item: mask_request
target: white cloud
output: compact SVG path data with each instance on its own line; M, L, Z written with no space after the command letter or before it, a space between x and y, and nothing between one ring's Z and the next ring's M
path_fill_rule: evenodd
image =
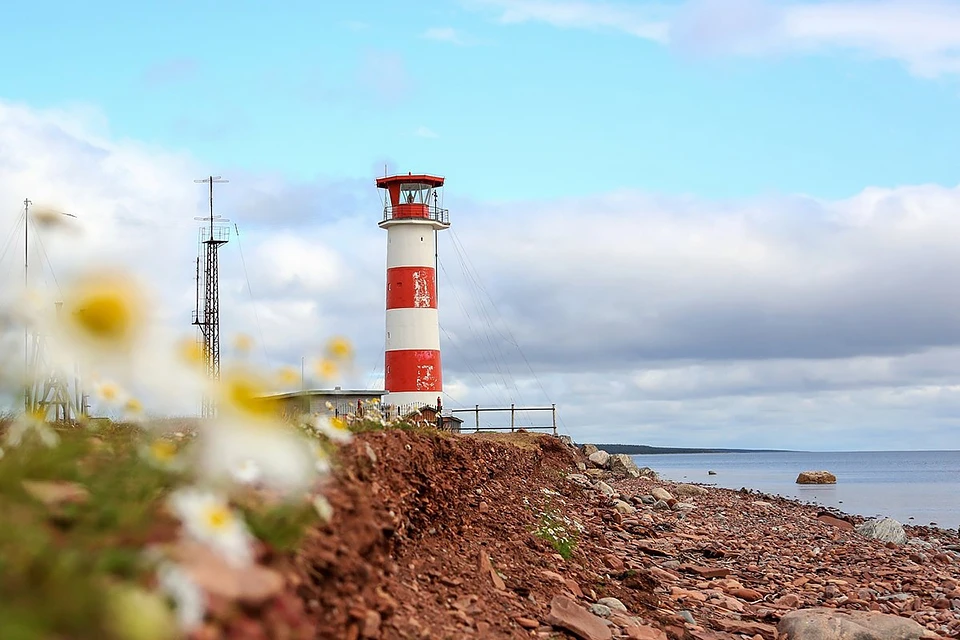
M954 294L960 266L953 239L960 235L960 189L925 185L891 189L870 189L840 202L791 197L722 202L660 197L629 190L570 200L495 203L466 201L450 183L445 205L451 209L453 229L441 233L440 310L448 406L558 404L562 426L580 440L645 442L664 445L829 448L960 448L960 300ZM44 113L0 102L0 240L13 228L24 196L78 214L83 236L44 236L44 247L62 283L78 265L101 259L138 273L156 293L157 326L170 335L192 335L196 230L193 216L204 211L206 194L192 179L214 171L232 180L218 191L217 208L239 224L251 296L235 238L221 250L221 300L224 356L238 331L266 339L255 362L293 365L317 352L328 337L342 333L357 344L357 367L345 385L375 384L382 366L385 234L380 228L377 195L370 178L290 184L278 178L202 166L189 157L110 138L101 117L84 110ZM18 287L21 264L15 250L0 262L4 296ZM521 415L521 424L548 420L548 416ZM16 353L19 333L7 334Z
M419 137L426 138L430 138L432 139L440 137L437 133L425 126L421 125L415 131L415 135Z
M463 45L467 44L467 39L457 30L451 27L432 27L425 30L421 37L426 39L458 45Z
M473 5L498 9L501 21L507 23L538 21L565 28L613 29L645 39L667 44L682 52L721 55L760 55L790 53L827 53L839 50L857 53L874 58L900 61L915 75L929 77L960 73L960 5L950 0L869 0L782 2L767 0L694 0L670 8L658 3L618 3L565 0L550 2L535 0L477 0Z

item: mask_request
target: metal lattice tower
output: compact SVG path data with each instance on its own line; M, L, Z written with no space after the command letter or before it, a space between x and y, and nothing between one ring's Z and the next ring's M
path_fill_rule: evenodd
M213 184L229 182L219 176L210 176L193 182L209 184L209 216L194 218L207 223L200 228L197 267L197 284L196 309L193 315L193 324L199 328L202 351L207 378L217 382L220 378L220 321L218 251L220 246L229 241L229 220L214 214L213 203ZM216 416L216 407L214 399L208 394L204 394L201 409L201 417L208 418ZM203 270L201 279L200 265L203 261ZM201 281L203 292L201 309Z

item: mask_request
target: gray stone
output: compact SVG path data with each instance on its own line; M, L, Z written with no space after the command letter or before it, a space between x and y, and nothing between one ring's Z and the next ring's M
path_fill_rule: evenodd
M609 457L607 464L608 469L613 473L620 475L634 477L639 477L639 470L631 457L626 454L614 454Z
M597 483L597 488L606 496L611 497L616 495L616 491L610 486L606 483L602 481Z
M616 598L610 597L606 597L598 600L597 603L603 605L607 606L611 611L627 612L627 608L621 601Z
M591 481L586 475L580 474L567 474L567 479L581 486L587 487L591 485Z
M641 477L649 478L655 480L657 479L657 474L654 470L649 467L643 467L638 469Z
M577 461L579 462L576 462L576 466L579 471L585 471L586 467L585 463L581 462Z
M913 640L938 637L915 621L900 616L870 611L853 611L825 608L809 608L789 612L783 615L777 627L780 636L788 635L791 640Z
M639 497L643 504L651 505L655 504L656 500L655 496L649 495L644 495Z
M586 457L588 457L599 450L595 445L591 444L583 444L580 449L581 453Z
M891 518L881 518L867 521L856 527L857 532L869 538L876 539L885 542L892 542L899 545L907 542L907 536L901 523Z
M574 447L572 437L568 435L559 435L558 438L565 446Z
M695 496L705 495L708 494L708 490L700 486L689 484L681 484L675 487L675 492L678 497Z
M632 514L636 512L636 508L632 505L622 500L616 500L614 504L614 509L615 509L622 514L627 515Z
M690 624L696 624L695 620L691 612L687 610L681 610L677 613L684 618L684 620Z
M609 617L612 613L610 608L608 606L598 603L590 605L589 610L591 614L605 618Z
M588 456L588 460L597 468L606 468L609 460L610 456L607 452L600 450L593 453Z
M670 508L669 504L665 501L659 500L654 503L653 508L656 510L669 510Z
M651 494L658 500L666 501L674 499L674 497L672 494L661 487L656 487L651 490Z

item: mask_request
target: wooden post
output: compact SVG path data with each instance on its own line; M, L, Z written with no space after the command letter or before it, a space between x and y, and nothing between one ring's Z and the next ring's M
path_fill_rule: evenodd
M514 432L515 428L515 404L511 402L511 432Z
M476 432L479 432L479 407L478 403L475 407L476 413L475 412L476 420Z
M555 436L557 435L556 418L556 403L552 404L552 417L553 435Z

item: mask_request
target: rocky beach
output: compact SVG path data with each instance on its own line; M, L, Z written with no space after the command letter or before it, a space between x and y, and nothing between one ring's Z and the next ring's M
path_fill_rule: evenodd
M335 511L328 525L313 532L292 558L263 559L285 578L280 600L303 603L272 617L283 622L269 629L253 622L273 607L269 600L239 616L224 603L222 621L212 620L196 637L450 638L715 639L957 637L960 633L960 540L946 530L878 523L746 490L736 491L659 481L654 471L636 468L628 456L589 455L558 438L530 433L458 435L392 431L363 434L341 451L341 465L326 492Z

